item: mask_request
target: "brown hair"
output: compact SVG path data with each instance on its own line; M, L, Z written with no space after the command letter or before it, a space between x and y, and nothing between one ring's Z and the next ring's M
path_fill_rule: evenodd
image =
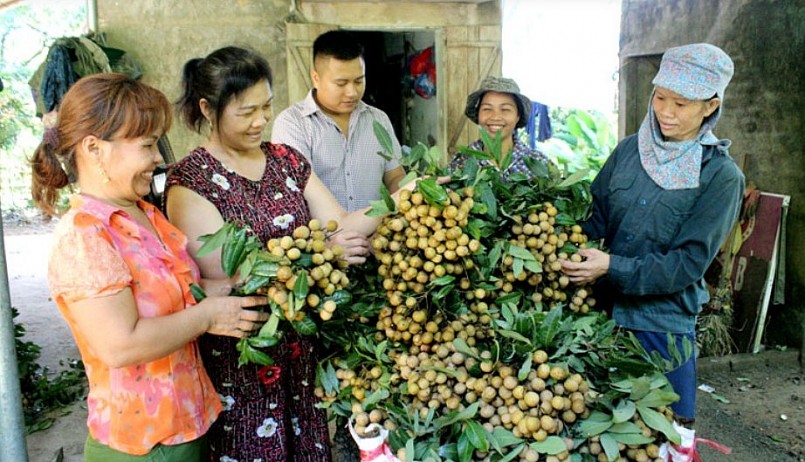
M135 80L124 74L95 74L81 79L72 86L65 95L59 108L57 125L46 132L45 138L37 148L31 160L32 170L32 194L35 204L47 214L54 215L59 190L75 180L77 175L75 154L77 147L86 136L93 135L103 140L122 139L131 139L156 133L161 136L170 128L172 120L171 106L164 94L158 90Z

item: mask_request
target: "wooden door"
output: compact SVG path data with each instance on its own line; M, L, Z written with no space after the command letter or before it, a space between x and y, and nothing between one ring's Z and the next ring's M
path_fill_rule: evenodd
M449 159L460 146L465 146L479 138L478 127L464 115L464 111L468 95L479 88L481 80L490 75L500 76L502 59L501 50L501 27L497 25L481 25L477 26L454 26L442 28L443 40L439 40L444 49L441 54L437 48L437 58L441 65L437 70L437 87L442 87L440 105L446 128L447 154Z
M339 28L335 25L321 24L286 23L286 48L287 70L288 104L291 105L304 98L312 87L312 82L310 76L310 70L312 63L313 43L320 34Z

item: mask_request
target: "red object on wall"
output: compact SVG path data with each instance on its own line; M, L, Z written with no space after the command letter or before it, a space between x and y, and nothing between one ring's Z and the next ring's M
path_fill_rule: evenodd
M744 352L751 351L756 335L758 324L765 322L766 308L776 270L776 250L778 245L784 207L787 206L786 196L761 192L757 201L757 206L753 213L745 213L741 220L742 246L734 258L731 278L733 290L734 317L733 322L733 336L739 351Z

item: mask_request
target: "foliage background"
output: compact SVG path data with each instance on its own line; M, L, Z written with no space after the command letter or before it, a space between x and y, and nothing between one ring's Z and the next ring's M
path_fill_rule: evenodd
M50 44L59 37L81 35L86 31L86 2L82 0L62 0L58 2L39 0L30 0L0 11L0 77L5 88L0 94L0 201L4 211L17 211L30 208L30 173L27 160L41 140L43 127L40 119L36 117L34 103L28 81L41 63L45 60Z

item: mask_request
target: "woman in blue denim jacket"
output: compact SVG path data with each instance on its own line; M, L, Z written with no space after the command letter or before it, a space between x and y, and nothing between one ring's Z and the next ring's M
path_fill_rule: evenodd
M592 184L593 214L583 227L591 240L603 239L607 252L594 249L582 249L583 263L563 263L564 271L574 283L590 283L600 279L598 295L611 300L613 317L618 324L634 332L648 352L657 351L669 359L667 333L671 333L679 346L685 337L694 345L696 317L709 296L702 278L736 220L744 189L744 176L728 154L729 140L719 140L712 132L720 116L725 90L733 74L733 61L720 48L707 44L694 44L669 49L663 56L647 114L637 134L626 138L619 143ZM694 356L666 375L681 399L672 406L679 422L690 422L695 418L696 366Z

